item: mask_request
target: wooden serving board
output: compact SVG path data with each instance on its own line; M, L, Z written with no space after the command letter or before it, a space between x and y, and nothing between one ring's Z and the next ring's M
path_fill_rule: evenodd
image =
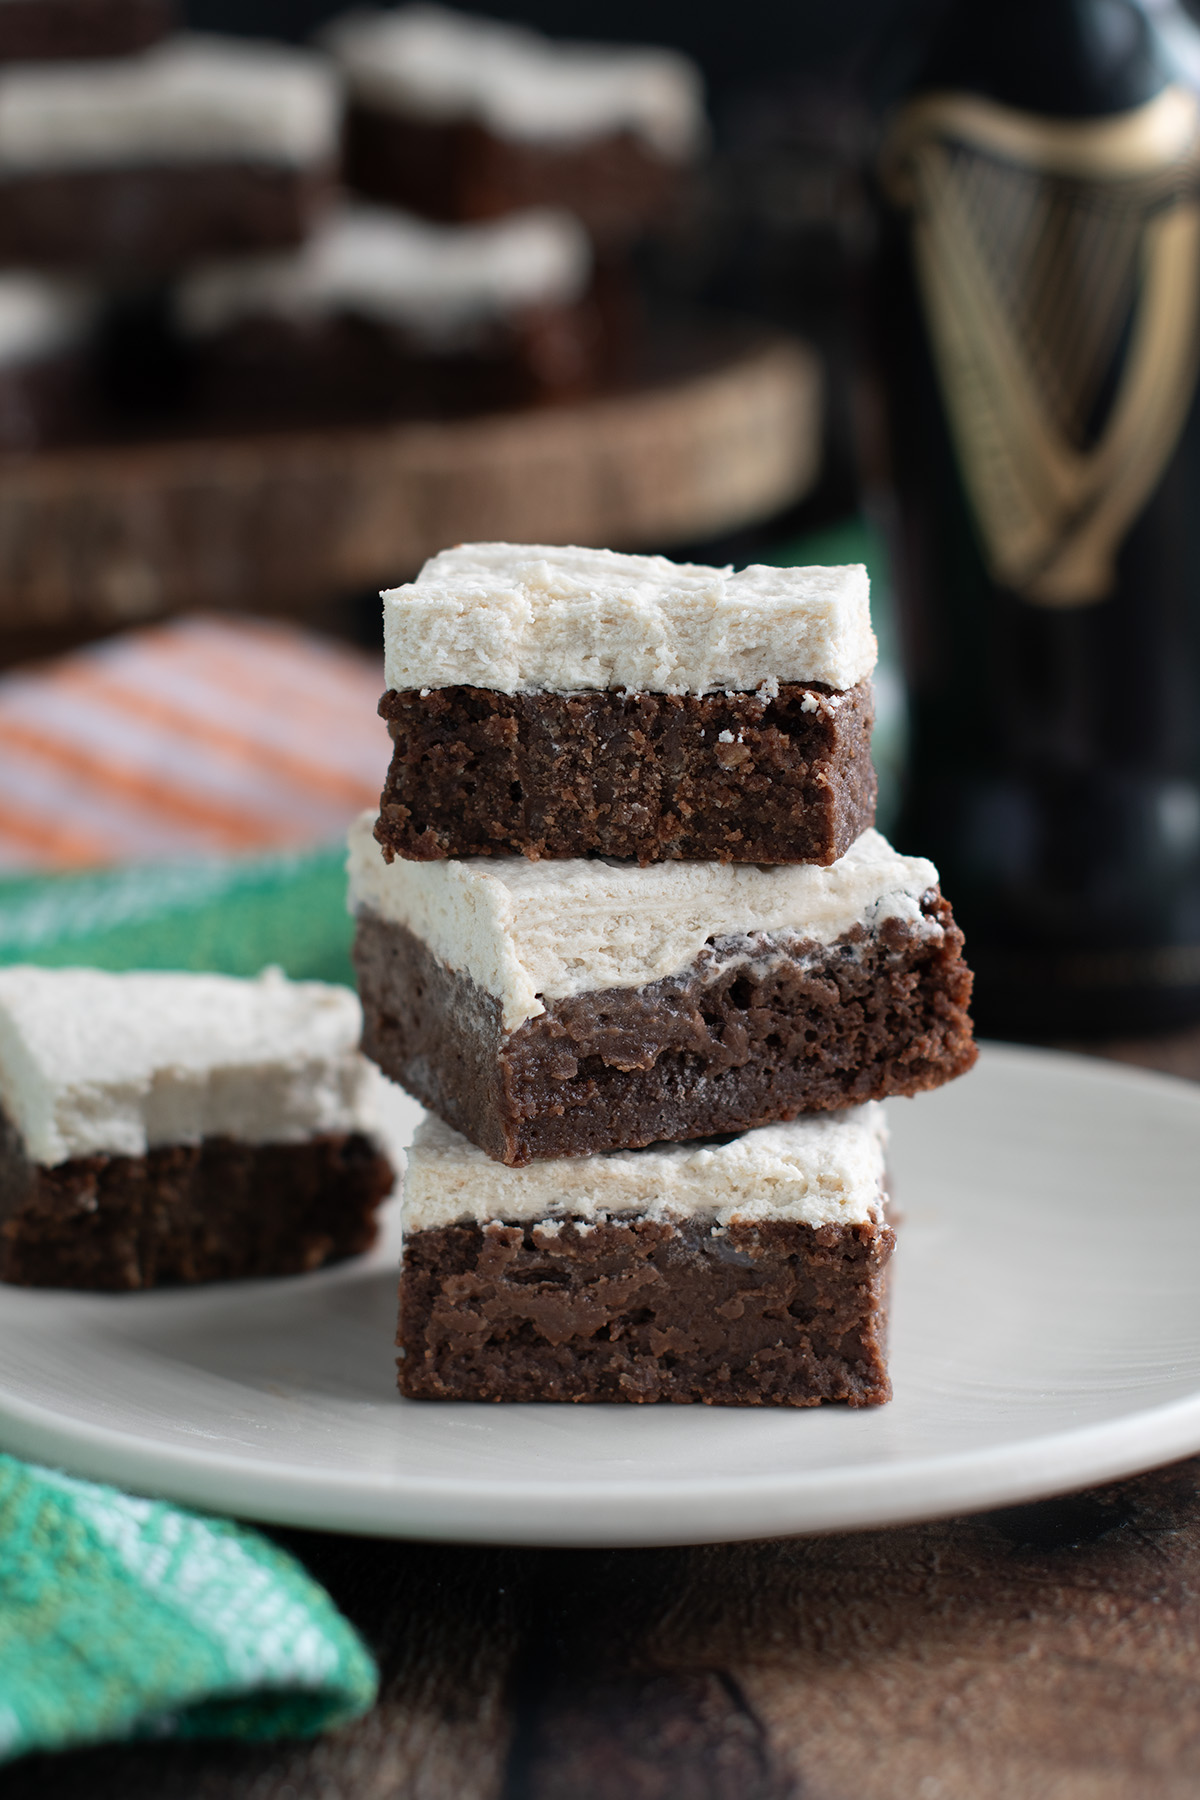
M818 473L821 376L815 358L803 345L780 335L729 333L706 337L674 373L586 403L459 420L84 447L0 460L0 634L88 633L183 609L232 607L260 612L299 612L330 597L408 578L428 554L457 541L499 539L657 548L713 536L768 516L800 496Z

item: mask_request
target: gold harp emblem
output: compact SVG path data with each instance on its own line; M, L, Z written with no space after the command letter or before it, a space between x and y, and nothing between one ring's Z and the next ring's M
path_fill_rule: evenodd
M897 119L885 153L884 178L894 197L912 212L916 270L950 429L993 579L1031 601L1056 608L1089 604L1112 591L1118 547L1160 479L1188 415L1200 363L1200 109L1191 93L1172 85L1143 107L1100 121L1044 121L971 96L931 94L911 104Z

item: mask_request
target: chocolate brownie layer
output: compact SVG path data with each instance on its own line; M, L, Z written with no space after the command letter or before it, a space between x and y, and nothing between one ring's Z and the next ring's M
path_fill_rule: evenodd
M576 396L594 387L601 363L597 321L589 305L526 307L520 315L481 334L481 341L458 353L436 355L376 322L348 317L297 324L274 319L248 320L189 346L186 353L190 407L207 424L262 425L333 422L397 417L455 417Z
M395 1180L389 1163L370 1138L362 1133L318 1135L304 1142L253 1145L222 1138L151 1149L143 1156L87 1156L50 1166L30 1162L12 1125L0 1114L0 1279L20 1285L122 1291L169 1284L299 1273L370 1248L376 1234L375 1211Z
M93 420L95 398L85 357L73 353L37 361L6 364L0 361L0 450L23 451L80 438Z
M330 173L284 166L213 164L132 168L93 167L8 175L0 180L0 265L77 266L133 265L147 271L168 270L194 258L296 245L303 239L333 191Z
M577 1227L575 1223L456 1225L418 1232L406 1241L401 1286L399 1383L408 1398L508 1401L610 1401L805 1406L836 1399L857 1406L884 1402L892 1394L884 1362L886 1268L895 1238L886 1225L818 1226L772 1221L714 1227L704 1222L642 1218Z
M543 1012L506 1032L498 1000L443 963L407 928L360 910L354 950L364 1014L363 1048L388 1075L498 1161L509 1164L716 1135L858 1103L935 1088L970 1068L977 1057L967 1010L972 980L948 903L933 889L921 901L921 918L942 928L926 932L899 918L885 918L872 935L857 925L828 945L767 936L717 943L685 973L638 988L592 990L547 1002Z
M0 62L38 62L61 59L79 60L128 54L143 49L163 37L173 24L176 10L169 0L4 0L0 5Z
M643 137L622 130L580 142L526 141L500 138L475 122L422 122L356 101L348 108L344 151L347 181L362 193L439 220L461 222L493 218L532 206L557 206L575 214L598 240L613 243L637 235L663 216L680 188L681 165L657 155Z
M777 693L677 695L649 692L505 693L468 686L386 693L379 705L395 744L375 833L386 855L421 860L518 852L532 858L596 855L637 858L642 865L668 858L764 864L835 861L873 821L877 786L869 747L874 704L869 680L840 694L823 685L780 685Z

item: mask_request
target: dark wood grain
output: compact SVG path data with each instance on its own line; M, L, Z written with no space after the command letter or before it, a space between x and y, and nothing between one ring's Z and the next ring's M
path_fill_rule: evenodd
M377 1709L360 1724L315 1744L245 1748L224 1744L122 1746L26 1760L3 1771L3 1800L1194 1800L1200 1789L1200 1457L1119 1484L974 1517L892 1530L673 1550L607 1552L494 1550L281 1534L364 1632L382 1663L384 1689ZM1141 1060L1200 1076L1200 1032L1140 1045Z
M1200 1787L1200 1458L1122 1484L980 1517L887 1531L666 1551L538 1552L391 1544L292 1534L287 1539L367 1634L384 1667L384 1697L361 1724L316 1744L248 1749L224 1744L139 1745L28 1759L4 1772L4 1800L480 1800L1044 1800L1191 1800Z
M218 1800L465 1800L491 1800L499 1793L513 1729L506 1691L516 1646L514 1556L507 1552L322 1537L314 1534L278 1534L303 1560L362 1631L380 1663L384 1682L374 1712L348 1729L311 1743L247 1747L221 1742L139 1744L28 1758L0 1772L3 1800Z

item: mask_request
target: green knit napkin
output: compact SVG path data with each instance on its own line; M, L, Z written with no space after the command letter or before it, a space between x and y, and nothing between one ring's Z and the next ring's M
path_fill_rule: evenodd
M326 1594L288 1554L251 1529L0 1456L0 1759L129 1736L229 1736L244 1739L308 1736L348 1721L369 1709L377 1691L377 1674L366 1648Z

